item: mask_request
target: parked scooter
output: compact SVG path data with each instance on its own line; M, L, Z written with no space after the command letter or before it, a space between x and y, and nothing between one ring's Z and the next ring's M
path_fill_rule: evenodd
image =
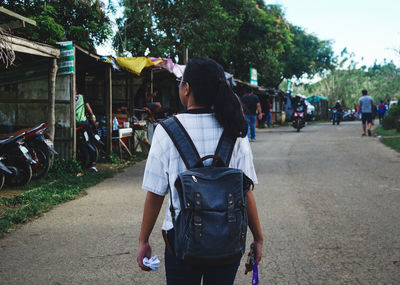
M50 167L53 154L58 156L58 154L53 147L53 143L50 139L45 137L44 135L48 128L48 124L43 123L31 129L27 129L25 133L25 142L29 150L29 152L32 157L36 162L36 164L32 165L32 179L38 179L44 176L48 173Z
M305 127L305 113L303 109L304 108L297 108L293 115L293 119L292 126L299 132L301 128Z
M8 168L8 167L1 161L5 159L2 157L0 157L0 191L4 185L5 181L6 174L7 175L11 175L12 173Z
M5 181L6 184L12 186L19 186L26 185L31 180L32 176L32 172L31 165L36 163L31 157L27 148L24 144L25 133L23 132L19 134L0 141L0 158L6 166L11 173L6 174Z
M78 126L77 126L76 130L77 136L77 150L76 157L77 161L79 161L82 167L87 167L92 163L97 161L98 155L98 150L93 144L90 139L88 131L89 128L87 124L83 124Z
M352 110L348 110L350 111L345 112L342 117L342 120L345 121L352 121L356 120L356 113Z
M99 156L100 150L104 149L105 144L104 143L98 133L98 131L95 123L90 119L88 121L88 126L87 131L89 136L89 140L92 146L95 148L96 152L95 162L98 160Z

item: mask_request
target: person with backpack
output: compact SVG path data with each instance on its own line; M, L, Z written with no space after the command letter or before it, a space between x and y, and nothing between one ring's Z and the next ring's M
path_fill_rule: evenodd
M205 285L217 284L228 285L233 284L245 248L247 224L253 235L252 247L255 251L255 262L261 261L263 238L252 187L257 181L250 144L247 138L247 123L243 113L240 101L226 82L223 68L214 60L206 58L194 58L189 60L179 85L179 98L188 111L162 121L155 130L144 173L142 188L147 191L136 259L141 270L150 271L149 267L144 264L145 257L150 258L152 254L149 239L165 197L168 193L168 205L162 227L163 237L166 245L165 253L166 285L184 284L200 284L202 279Z
M379 123L379 125L382 125L382 122L384 118L386 111L387 113L387 109L386 105L385 105L383 100L381 100L379 105L378 106Z

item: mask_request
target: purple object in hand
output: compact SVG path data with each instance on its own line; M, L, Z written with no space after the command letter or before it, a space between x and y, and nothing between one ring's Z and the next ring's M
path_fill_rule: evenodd
M256 260L253 265L253 270L252 285L257 285L259 284L258 271L258 263Z

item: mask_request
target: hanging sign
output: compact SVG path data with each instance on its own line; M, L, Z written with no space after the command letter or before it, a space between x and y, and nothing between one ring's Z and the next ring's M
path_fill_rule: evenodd
M250 68L250 84L252 85L256 85L256 86L258 85L257 70L254 68Z
M58 75L69 74L75 73L74 72L74 51L73 42L71 41L67 41L65 42L57 42L57 44L61 46L59 62L58 63L59 68L58 71Z

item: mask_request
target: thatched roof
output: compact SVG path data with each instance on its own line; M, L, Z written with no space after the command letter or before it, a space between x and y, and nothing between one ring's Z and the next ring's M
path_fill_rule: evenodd
M15 58L15 54L10 43L4 39L7 34L6 31L0 27L0 60L6 67L7 68L14 62Z

